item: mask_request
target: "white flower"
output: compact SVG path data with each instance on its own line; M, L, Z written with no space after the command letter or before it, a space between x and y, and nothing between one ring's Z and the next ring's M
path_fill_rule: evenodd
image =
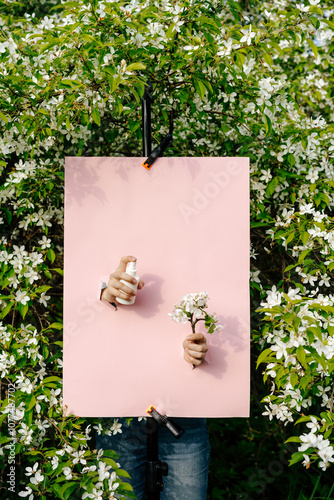
M47 30L51 30L55 25L54 26L54 21L52 18L48 18L46 15L42 20L39 25L39 28Z
M291 300L298 300L302 299L302 296L300 294L300 289L296 288L296 289L289 288L289 289L287 294Z
M32 435L33 431L24 423L21 424L21 429L18 430L18 433L22 434L22 439L25 444L30 444L32 441Z
M66 480L68 480L72 479L73 475L72 477L72 471L70 467L64 467L62 470L62 471L65 476Z
M311 422L309 422L305 425L312 430L310 431L314 433L320 429L320 425L317 419L313 416L311 416Z
M92 493L89 493L85 492L82 497L83 500L87 498L96 499L102 499L103 497L103 490L98 490L95 488L94 487Z
M71 454L75 457L73 461L73 464L79 463L84 464L86 464L86 460L83 457L85 453L85 450L80 450L82 451L76 451Z
M82 469L82 473L91 472L92 472L96 470L96 466L94 465L93 465L89 467L83 467Z
M298 447L298 451L302 452L307 450L307 449L311 447L315 448L317 444L318 440L318 438L315 434L311 432L312 433L300 435L300 438L303 443Z
M43 481L44 477L39 470L35 473L35 476L31 478L30 477L30 482L33 484L37 485Z
M30 299L30 298L27 294L27 293L28 292L19 290L16 292L15 299L16 301L21 303L25 306Z
M310 457L307 455L303 454L304 459L302 463L306 468L309 468L310 464Z
M247 42L247 45L250 45L252 41L252 38L256 36L256 33L251 31L251 26L253 25L250 25L248 30L244 29L241 30L241 32L245 35L240 39L240 43L244 43Z
M27 378L26 378L23 383L19 384L20 390L23 392L27 392L27 394L29 394L31 393L33 389L33 385L29 379Z
M99 473L99 480L102 481L105 479L108 479L110 475L109 471L111 468L111 466L107 466L104 462L99 462L98 475Z
M171 316L172 320L178 323L179 322L183 323L183 324L187 323L188 319L188 317L186 313L181 309L179 308L175 308L173 312L174 313L168 313L169 316Z
M100 422L97 426L93 426L94 429L96 429L98 435L100 435L101 434L103 430L103 427Z
M330 287L330 279L328 275L326 273L325 275L321 275L321 279L319 283L319 286L325 285L326 287Z
M323 469L321 470L326 470L329 466L329 462L334 462L334 450L330 443L328 439L319 439L324 437L322 436L323 435L319 436L318 448L318 452L317 452L322 461L320 461L319 466Z
M51 240L44 235L43 235L42 239L37 242L40 244L42 250L43 249L50 248L51 246Z
M302 204L300 207L300 214L313 214L315 210L312 203L308 203L310 204Z
M47 307L47 302L51 297L46 295L46 292L42 292L42 293L39 299L39 303L40 303L46 307Z
M24 469L28 472L25 472L25 475L30 476L35 473L38 469L39 464L40 463L36 462L33 467L34 468L28 467L27 467Z
M309 6L305 6L304 4L297 4L296 7L302 12L308 12L309 8Z
M29 283L32 284L34 281L39 279L40 277L41 276L32 269L31 269L24 273L24 277L28 278Z
M60 395L61 389L59 388L55 390L53 389L51 389L50 394L50 398L51 398L50 402L50 406L54 406L52 405L57 404L57 400L58 401L56 396Z
M179 16L178 15L173 18L174 25L173 27L173 31L176 30L174 31L179 32L181 31L180 26L182 26L184 23L184 21L180 21L179 18Z
M261 175L260 180L264 181L268 183L271 179L272 178L272 174L271 174L270 170L263 170L265 169L261 170L262 176Z
M286 358L287 356L287 350L286 352L287 346L288 345L280 340L276 340L276 344L272 346L271 345L271 350L274 351L276 351L276 358L279 359L283 356Z
M58 456L55 455L52 459L51 462L52 468L53 470L57 469L57 468L59 464L59 460Z
M281 302L282 297L282 293L277 291L276 288L276 286L273 286L271 291L267 291L267 302L265 302L261 303L261 306L264 307L272 308L273 307L280 304Z
M302 278L301 280L303 284L307 284L308 283L312 286L314 286L316 281L318 280L317 276L309 275L311 274L300 273L300 275Z
M12 254L8 254L8 252L6 251L1 251L0 254L0 262L4 262L4 264L8 264L8 263L11 259L12 258Z
M118 419L116 419L113 424L110 428L111 432L112 430L113 435L116 435L118 433L122 433L122 428L121 430L122 424L118 423Z
M28 486L27 486L25 491L22 491L17 494L22 497L27 497L29 494L29 498L26 500L33 500L34 498L34 496L32 492L33 490Z
M250 277L251 281L258 282L256 283L261 283L260 279L259 278L260 270L256 270L258 271L250 271Z

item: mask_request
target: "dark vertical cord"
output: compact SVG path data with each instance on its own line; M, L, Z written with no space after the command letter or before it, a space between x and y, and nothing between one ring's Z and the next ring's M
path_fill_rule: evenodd
M143 145L143 157L149 157L152 151L151 140L151 103L153 99L150 92L152 91L152 86L149 81L145 89L144 95L142 101L142 123Z

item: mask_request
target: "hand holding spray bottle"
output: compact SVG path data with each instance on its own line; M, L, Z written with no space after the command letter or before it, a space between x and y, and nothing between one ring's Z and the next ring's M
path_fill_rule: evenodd
M135 291L136 291L138 286L139 280L139 276L137 275L136 262L130 261L127 265L126 269L126 273L136 280L136 283L134 284L131 283L122 279L123 280L119 280L128 287ZM130 305L134 303L135 301L136 296L132 296L134 297L128 301L120 298L116 296L116 300L120 303L124 305Z

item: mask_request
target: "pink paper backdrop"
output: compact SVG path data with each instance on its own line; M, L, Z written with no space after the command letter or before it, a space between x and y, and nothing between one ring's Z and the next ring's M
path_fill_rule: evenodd
M79 416L143 416L151 404L169 416L188 417L217 417L248 416L250 387L249 340L249 158L159 158L149 172L141 166L143 158L74 158L66 158L64 344L64 401L69 411ZM190 324L175 324L168 314L185 293L207 291L210 297L208 311L218 315L224 328L222 332L207 336L209 349L206 363L195 369L183 359L182 341L191 331ZM108 302L99 301L101 278L108 277L117 267L123 255L136 255L138 275L145 281L145 286L138 294L135 305L119 307L117 312Z

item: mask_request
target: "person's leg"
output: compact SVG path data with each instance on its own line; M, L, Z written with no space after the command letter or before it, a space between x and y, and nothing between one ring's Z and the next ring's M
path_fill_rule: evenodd
M119 456L119 462L122 468L130 474L131 480L122 477L122 481L129 482L132 486L135 494L138 500L143 500L146 478L146 448L146 421L139 422L135 417L129 427L123 418L118 420L122 425L122 432L114 436L108 436L96 435L96 442L97 448L106 450L110 449L115 451Z
M206 423L206 419L194 418L171 418L185 429L184 435L178 440L164 427L159 427L159 460L167 462L169 471L167 476L163 478L164 487L161 493L161 500L205 500L207 493L208 471L209 466L210 448Z

